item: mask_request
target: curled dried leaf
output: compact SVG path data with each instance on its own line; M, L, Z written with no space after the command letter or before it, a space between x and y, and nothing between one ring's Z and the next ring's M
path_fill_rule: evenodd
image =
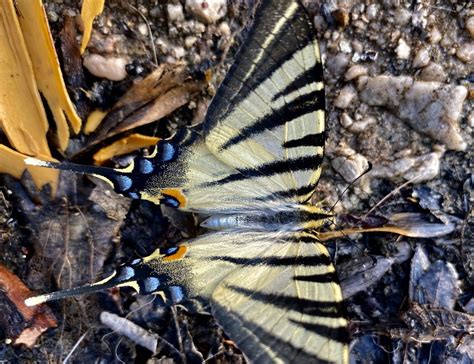
M89 148L100 142L110 137L160 119L168 115L180 107L189 102L193 95L201 90L205 83L203 82L194 81L186 70L185 65L179 64L177 65L163 65L159 67L144 79L136 84L116 103L103 120L97 129L94 136L89 140L87 147Z

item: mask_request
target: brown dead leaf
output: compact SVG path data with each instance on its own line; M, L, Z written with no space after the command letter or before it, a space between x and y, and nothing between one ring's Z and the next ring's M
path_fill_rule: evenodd
M87 85L82 62L83 60L79 49L79 45L77 41L76 19L70 16L65 16L63 28L59 34L58 40L59 44L59 54L61 59L61 63L64 73L64 78L70 95L74 102L76 109L82 120L84 120L90 112L91 106L91 102L88 92L89 86Z
M39 336L46 330L57 326L56 320L49 308L45 305L41 305L34 307L29 307L25 305L24 300L34 295L19 278L2 265L0 265L0 281L1 293L0 297L2 310L0 310L0 324L8 338L12 339L15 345L23 344L31 348L36 342Z
M201 90L205 83L203 82L194 81L186 71L186 67L182 64L176 65L162 65L141 81L137 83L113 106L96 131L95 136L88 141L87 149L110 137L160 119L169 114L190 101L193 95Z

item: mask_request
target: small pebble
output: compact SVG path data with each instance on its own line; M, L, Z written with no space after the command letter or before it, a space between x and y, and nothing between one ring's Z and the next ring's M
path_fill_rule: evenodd
M420 68L424 67L428 65L430 61L430 57L429 52L427 48L422 48L420 49L419 49L415 56L413 60L412 66L416 68Z
M187 36L184 41L185 47L189 49L190 48L196 43L197 39L197 37L193 36Z
M440 42L442 38L442 35L439 30L435 27L434 26L428 34L428 41L432 44L436 44Z
M84 58L83 63L84 67L92 74L97 77L104 78L114 81L121 81L127 77L126 67L127 61L123 58L110 57L106 58L100 55L96 54L89 54Z
M443 67L437 63L431 62L429 65L422 69L422 70L419 76L421 80L426 81L445 82L447 78L447 75Z
M166 8L169 21L174 22L181 22L185 19L182 5L178 3L179 4L167 4Z
M228 22L225 21L220 24L219 23L218 29L220 34L225 37L229 37L231 34L230 26L229 26Z
M361 65L354 65L350 67L345 74L345 77L344 77L346 81L349 81L363 75L367 75L368 71L366 67Z
M376 19L378 12L378 5L376 4L371 4L367 6L366 11L366 16L368 20L372 20Z
M343 156L337 157L331 161L331 165L335 171L343 177L345 181L349 183L353 181L363 173L368 167L368 160L362 155L357 153L348 157Z
M396 24L402 26L408 24L412 15L410 11L402 7L399 7L396 11L394 15L394 20Z
M468 115L467 120L467 125L471 127L472 128L474 128L474 111L473 111Z
M227 11L227 0L214 0L210 1L198 0L186 0L186 9L192 13L196 18L208 24L216 23L220 19L226 15Z
M354 122L352 118L346 113L344 113L346 112L342 113L340 120L340 124L345 128L346 128L350 127L353 123Z
M146 24L144 23L140 23L137 28L139 33L144 36L148 35L148 28Z
M337 97L334 102L335 106L341 109L345 109L349 107L357 93L354 87L350 85L347 85L342 89Z
M345 71L349 63L349 57L348 55L341 52L340 52L333 56L328 56L326 63L326 69L330 72L335 76L342 76L342 75Z
M349 128L352 132L359 133L367 129L368 126L376 123L377 121L374 117L370 116L367 116L362 120L354 122Z
M186 54L186 53L185 49L181 46L174 46L170 51L171 56L172 56L176 59L180 59L184 57Z
M474 42L470 42L472 43L466 43L462 45L457 49L456 54L457 58L466 63L470 64L474 64Z
M468 31L472 39L473 37L474 39L474 16L472 16L468 18L466 22L466 28Z
M400 38L398 44L398 45L395 50L398 59L406 60L409 59L410 55L411 49L404 39L402 38Z

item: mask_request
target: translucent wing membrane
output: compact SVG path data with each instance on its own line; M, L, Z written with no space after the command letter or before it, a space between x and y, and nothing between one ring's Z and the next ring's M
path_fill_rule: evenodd
M130 166L122 170L44 162L29 158L27 163L96 175L110 182L116 191L130 197L144 199L207 215L205 226L221 231L207 234L174 248L158 250L150 256L123 267L113 276L92 286L28 299L30 304L114 286L131 286L141 293L166 292L176 300L196 297L207 304L219 323L242 350L249 360L257 363L292 362L342 363L348 360L346 321L341 306L342 298L333 265L326 249L311 232L329 216L317 208L304 204L312 192L319 178L324 146L324 91L322 81L322 66L311 20L297 0L264 0L255 15L254 24L233 65L209 107L202 134L192 130L182 130L169 139L160 141L154 153L148 157L136 158Z

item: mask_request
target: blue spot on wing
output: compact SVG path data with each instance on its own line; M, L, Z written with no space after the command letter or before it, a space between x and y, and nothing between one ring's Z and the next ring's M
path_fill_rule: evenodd
M171 300L175 303L178 303L184 300L184 292L181 286L169 286L168 288L170 295Z
M143 174L148 174L153 172L154 168L152 162L146 159L142 159L139 163L139 172Z
M132 179L126 176L122 175L116 175L115 178L116 183L117 183L119 188L118 188L120 192L126 191L132 187Z
M168 161L172 160L175 154L175 148L172 144L164 142L164 143L161 144L162 150L161 155L162 161Z

